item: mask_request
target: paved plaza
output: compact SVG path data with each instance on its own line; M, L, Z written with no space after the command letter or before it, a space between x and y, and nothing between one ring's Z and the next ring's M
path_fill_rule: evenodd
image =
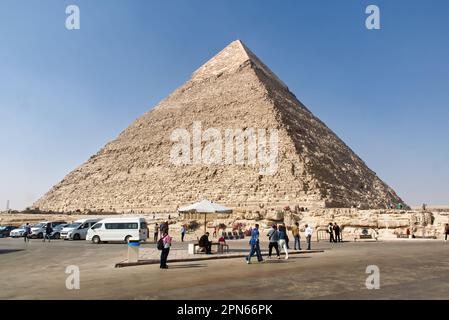
M94 245L84 241L75 242L55 241L48 243L33 239L26 248L22 239L0 239L0 298L5 299L393 299L449 299L449 245L441 241L408 240L385 242L350 242L331 244L327 242L313 243L313 248L325 251L321 253L307 253L292 255L289 260L274 260L247 265L243 258L171 263L168 270L160 270L158 265L146 265L115 269L114 264L127 258L127 247L123 244ZM68 265L77 265L80 270L80 290L68 290L65 285L67 276L65 270ZM370 265L377 265L380 271L380 290L367 290L365 283L368 276L365 269ZM236 250L244 250L245 242L234 242ZM152 249L155 244L145 244L141 248ZM173 251L188 244L176 244ZM266 252L267 243L262 243L262 249Z

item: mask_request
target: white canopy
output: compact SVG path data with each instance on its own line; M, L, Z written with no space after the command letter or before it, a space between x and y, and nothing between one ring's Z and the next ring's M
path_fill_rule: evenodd
M224 206L217 204L205 199L201 201L185 207L179 208L178 211L182 213L185 212L208 213L230 213L233 211L232 210Z

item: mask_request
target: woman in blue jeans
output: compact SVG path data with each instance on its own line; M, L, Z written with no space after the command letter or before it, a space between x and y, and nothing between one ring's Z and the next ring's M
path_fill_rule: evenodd
M260 249L259 240L259 226L260 225L256 224L254 229L252 230L250 242L249 243L251 248L249 254L246 258L247 264L251 264L251 257L255 254L256 254L259 262L262 262L263 260Z

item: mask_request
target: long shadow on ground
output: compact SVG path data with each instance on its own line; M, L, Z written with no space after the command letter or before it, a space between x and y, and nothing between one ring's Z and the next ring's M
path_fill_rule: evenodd
M178 264L174 265L170 265L169 267L170 269L185 268L195 268L206 267L206 264Z
M25 249L0 249L0 254L6 254L16 252L22 251Z

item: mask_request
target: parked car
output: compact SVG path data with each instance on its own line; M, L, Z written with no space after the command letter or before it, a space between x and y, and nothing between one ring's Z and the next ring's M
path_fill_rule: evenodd
M71 224L66 225L66 226L61 232L61 239L68 240L82 240L86 239L87 233L89 228L93 226L96 223L102 219L81 219L83 220L78 220Z
M141 241L145 241L148 237L147 224L144 218L136 218L130 217L128 218L108 218L100 221L93 226L88 230L86 240L98 244L102 242L115 241L123 241L128 242L130 238L138 239Z
M15 229L17 229L17 226L0 226L0 238L5 238L10 236L10 232Z
M52 227L52 229L55 229L58 225L65 224L67 223L64 221L53 221L55 222L49 221L45 221L47 222L42 222L32 226L31 229L31 234L28 236L31 238L35 238L42 239L46 231L46 227L48 223L51 223Z
M54 239L59 239L61 238L61 234L62 230L69 224L58 224L60 225L56 225L53 229L53 233L52 231L51 238Z
M14 238L23 237L26 231L26 224L24 224L17 228L10 231L10 237Z

